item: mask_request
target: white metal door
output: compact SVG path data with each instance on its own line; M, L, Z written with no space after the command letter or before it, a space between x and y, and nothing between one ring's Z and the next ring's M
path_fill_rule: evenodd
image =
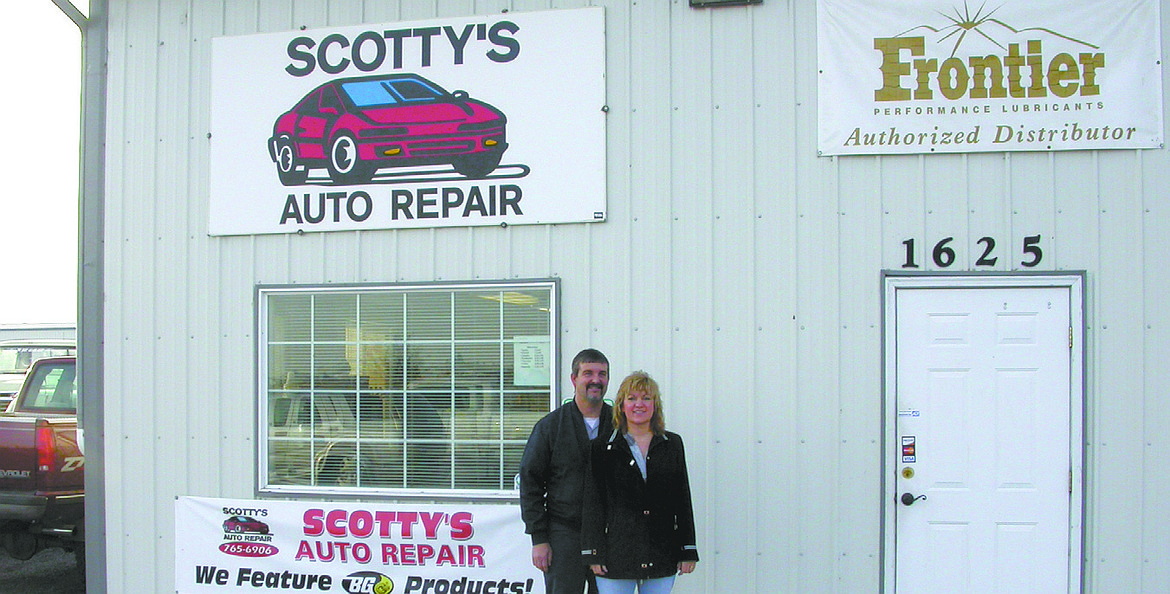
M887 495L892 491L894 590L897 594L1065 594L1078 590L1079 560L1073 555L1073 531L1079 532L1079 505L1074 502L1073 473L1080 468L1069 437L1079 425L1081 401L1073 402L1073 338L1069 287L998 287L986 288L905 288L894 292L894 366L893 444Z

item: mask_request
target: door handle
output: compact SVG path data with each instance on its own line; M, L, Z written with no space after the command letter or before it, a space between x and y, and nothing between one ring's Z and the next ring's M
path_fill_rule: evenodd
M901 499L901 503L906 506L913 505L916 501L921 500L926 500L928 496L924 495L915 496L908 492L902 494Z

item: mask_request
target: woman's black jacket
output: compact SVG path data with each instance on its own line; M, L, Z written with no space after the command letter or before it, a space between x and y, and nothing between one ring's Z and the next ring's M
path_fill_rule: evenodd
M679 561L698 561L693 513L683 442L679 435L668 431L653 437L647 457L647 479L643 478L624 435L615 429L608 439L597 439L592 443L590 461L590 480L586 480L582 519L582 552L586 564L606 566L606 577L616 579L640 579L666 577L675 574Z

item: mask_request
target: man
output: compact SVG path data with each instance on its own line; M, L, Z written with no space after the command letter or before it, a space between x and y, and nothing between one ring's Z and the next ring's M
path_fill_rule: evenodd
M603 401L609 381L609 362L603 353L592 348L583 350L573 359L570 377L575 397L537 422L528 441L521 463L520 474L521 509L526 532L532 536L532 563L544 573L547 594L581 594L586 584L590 594L597 594L595 580L581 553L580 537L582 498L589 462L589 442L599 435L609 435L612 431L612 407Z

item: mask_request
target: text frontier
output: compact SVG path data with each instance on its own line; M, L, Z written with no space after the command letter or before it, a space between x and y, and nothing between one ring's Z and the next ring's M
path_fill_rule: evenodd
M925 41L923 37L874 38L874 49L882 53L882 87L874 92L875 101L932 100L936 89L945 99L956 100L966 96L972 99L1023 98L1043 98L1050 94L1061 98L1100 95L1100 88L1096 80L1097 71L1105 67L1105 53L1080 52L1075 59L1070 53L1060 53L1045 62L1041 40L1027 40L1027 55L1021 54L1019 43L1009 43L1007 55L970 56L965 63L962 58L922 58L903 61L902 52L907 49L910 56L925 56ZM912 76L913 89L903 87L903 77Z

